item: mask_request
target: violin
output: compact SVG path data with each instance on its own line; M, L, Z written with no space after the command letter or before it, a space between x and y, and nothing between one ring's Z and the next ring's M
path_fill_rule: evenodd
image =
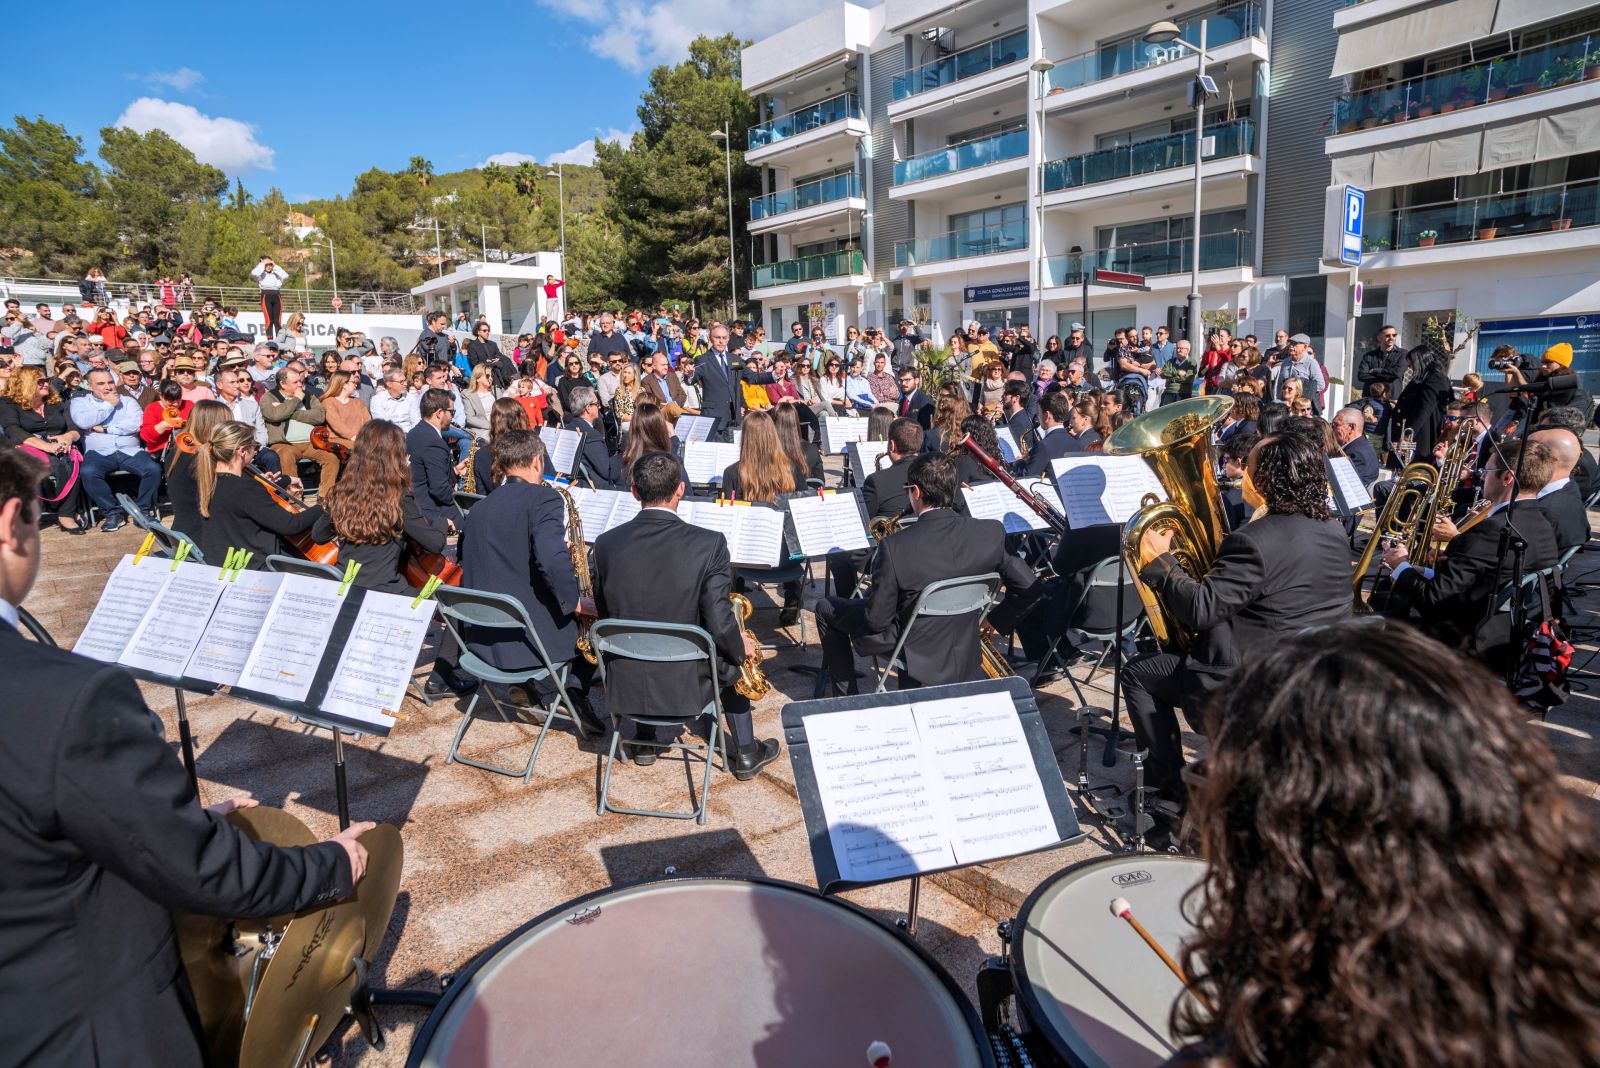
M284 539L303 557L314 562L331 565L337 563L338 549L335 543L316 543L309 531L289 536ZM300 514L309 508L305 501L297 495L279 487L254 465L247 464L243 469L265 488L279 506L292 514Z
M335 440L332 432L326 425L313 427L309 436L309 442L314 448L334 454L339 460L342 465L349 463L351 456L351 451L349 447Z

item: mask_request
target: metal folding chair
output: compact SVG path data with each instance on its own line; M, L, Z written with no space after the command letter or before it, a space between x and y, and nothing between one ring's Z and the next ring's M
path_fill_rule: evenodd
M619 619L602 619L591 625L590 638L599 657L600 678L606 681L609 657L652 663L706 662L709 673L712 699L697 710L679 714L654 713L643 715L616 709L611 710L615 727L606 760L597 813L609 812L677 819L694 818L698 824L705 824L714 755L720 752L725 767L729 765L726 743L722 729L717 649L710 634L698 626ZM679 729L703 718L710 720L706 743L628 741L629 745L705 753L706 769L698 805L690 813L617 807L609 802L609 785L626 721L658 728Z
M442 585L433 594L445 626L459 648L459 668L484 683L472 695L453 738L445 763L457 763L530 782L537 757L552 724L557 718L573 722L582 738L588 735L567 692L568 663L553 664L521 602L507 595ZM525 685L533 696L538 684L547 680L555 690L549 702L535 706L513 706L520 710L544 713L541 726L526 765L520 769L474 760L461 755L460 747L475 718L479 700L486 695L502 722L516 722L486 684ZM504 671L471 652L464 635L465 626L519 632L532 648L539 666L529 670Z
M1088 639L1104 643L1104 647L1085 681L1089 683L1104 666L1113 649L1113 644L1137 638L1147 625L1142 603L1134 587L1131 574L1126 574L1121 556L1111 556L1102 560L1092 568L1089 579L1075 604L1071 606L1065 616L1069 628L1076 630ZM1123 592L1123 615L1114 629L1107 631L1088 630L1071 626L1072 621L1081 618L1096 590L1115 590L1120 581L1126 586ZM1039 673L1043 673L1050 662L1056 658L1061 638L1057 637L1049 646L1040 660ZM1063 667L1063 671L1073 688L1080 705L1088 705L1077 679Z
M932 583L920 593L911 613L904 623L893 651L880 672L874 693L885 692L889 674L902 666L899 661L907 640L917 621L924 617L948 617L978 613L977 624L981 626L999 591L1001 583L999 573L951 578ZM974 627L974 642L978 636Z
M189 545L188 560L197 563L205 562L198 545L186 535L150 519L130 496L118 492L115 497L132 523L142 531L155 535L156 541L155 553L170 558L175 558L179 547L185 544Z
M477 494L458 491L454 494L456 505L463 515L468 514L473 506L484 498L485 494Z
M268 556L265 562L267 571L289 574L295 574L307 577L329 579L336 582L341 582L344 574L334 566L307 560L303 558L280 555Z

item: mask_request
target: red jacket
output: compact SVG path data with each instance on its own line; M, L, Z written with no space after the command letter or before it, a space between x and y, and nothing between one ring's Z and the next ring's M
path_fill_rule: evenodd
M145 407L140 433L140 436L150 454L158 455L165 449L171 438L172 428L164 424L165 414L165 404L159 400ZM181 415L186 422L194 406L193 402L185 400L178 404Z

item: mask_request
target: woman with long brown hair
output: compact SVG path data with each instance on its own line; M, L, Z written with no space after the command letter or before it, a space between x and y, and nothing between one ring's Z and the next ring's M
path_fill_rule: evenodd
M312 537L317 543L337 542L341 567L353 561L362 565L354 583L363 588L393 593L413 592L403 577L401 565L408 538L426 553L442 552L447 541L447 530L431 523L421 512L414 499L404 434L396 424L381 420L368 423L358 434L340 480L323 495L324 512L312 528Z
M505 431L515 429L538 429L530 421L525 407L515 398L503 397L495 400L490 409L488 440L478 442L473 460L474 489L479 495L487 495L504 480L504 472L496 466L494 456L494 445Z
M786 454L807 473L807 478L821 480L825 477L821 453L817 443L805 439L801 431L800 413L794 404L781 404L776 406L773 412L780 441Z
M175 447L171 450L166 475L168 497L173 511L171 527L198 543L202 525L195 465L198 448L208 442L215 429L232 418L231 410L222 401L202 400L194 404L185 427L175 438Z
M350 448L360 431L372 418L367 403L359 397L359 377L344 371L336 371L329 377L327 385L320 398L324 409L327 427L337 443Z
M261 482L244 470L259 449L251 425L231 420L217 426L196 453L195 468L199 510L202 517L199 545L207 561L224 562L229 549L238 548L252 553L250 568L265 569L266 558L282 551L278 539L308 532L322 512L321 504L296 513L284 508Z
M634 410L633 417L619 459L622 483L631 487L631 472L633 464L647 452L674 452L671 428L661 406L647 400L640 400Z
M1188 775L1194 842L1209 868L1189 900L1199 922L1182 955L1199 997L1182 999L1173 1012L1175 1032L1196 1042L1174 1062L1195 1065L1404 1066L1443 1064L1489 1068L1600 1064L1600 829L1582 800L1565 786L1544 734L1484 669L1406 626L1344 624L1291 635L1246 661L1207 709L1208 754Z
M748 412L743 422L740 441L740 460L728 466L723 473L721 487L722 493L735 499L775 503L779 495L805 488L806 470L785 452L772 415L764 411Z

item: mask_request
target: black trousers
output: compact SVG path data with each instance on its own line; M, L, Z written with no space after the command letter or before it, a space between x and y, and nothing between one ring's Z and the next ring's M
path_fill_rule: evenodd
M281 292L275 289L261 289L263 315L267 331L267 339L275 339L281 328L282 307Z
M1181 708L1190 727L1197 730L1203 729L1200 713L1207 701L1224 684L1225 676L1190 668L1187 657L1167 652L1138 654L1125 662L1122 674L1122 688L1139 748L1149 752L1146 767L1148 785L1175 799L1183 797L1184 791L1181 775L1185 762L1176 711Z
M824 665L832 696L846 696L859 692L855 677L854 654L888 656L893 650L899 635L891 633L867 633L865 619L866 600L832 596L819 601L814 608ZM916 685L912 679L902 678L902 685Z
M732 685L720 689L720 699L724 716L724 722L732 748L735 752L750 749L755 743L750 699L737 692ZM643 741L657 742L664 741L663 733L672 729L643 724L636 724L635 739Z

